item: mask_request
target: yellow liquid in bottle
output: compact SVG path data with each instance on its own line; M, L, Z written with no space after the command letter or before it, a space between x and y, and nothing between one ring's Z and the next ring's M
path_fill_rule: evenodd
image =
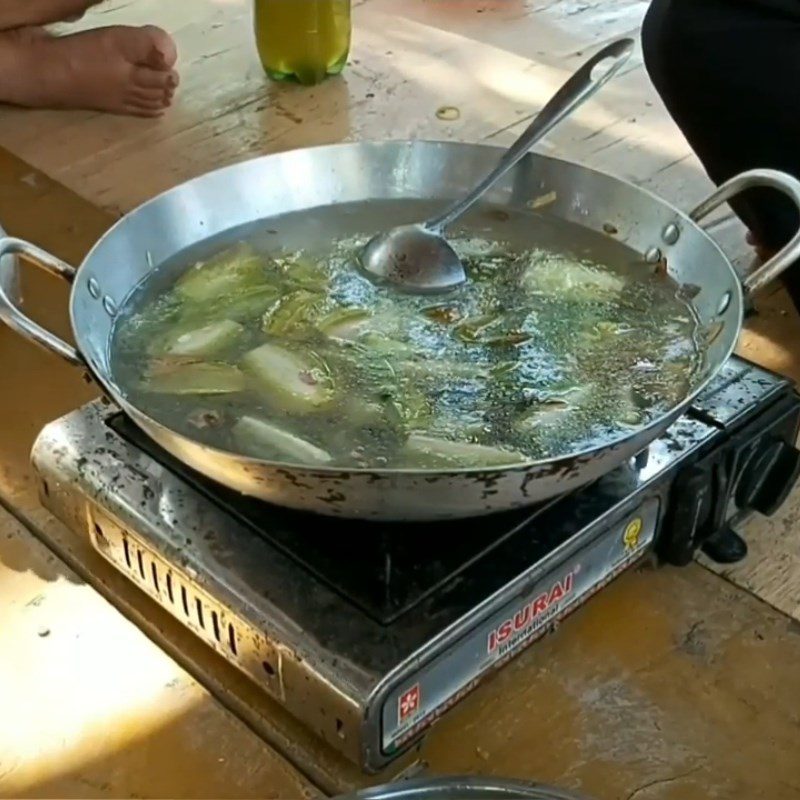
M269 77L278 80L294 80L307 85L320 83L327 75L338 74L343 69L349 53L351 34L350 0L255 0L254 18L257 47L263 67Z

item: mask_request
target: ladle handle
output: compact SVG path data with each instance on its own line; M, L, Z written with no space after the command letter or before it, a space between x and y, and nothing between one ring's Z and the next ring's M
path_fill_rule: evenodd
M495 169L480 182L467 196L460 200L439 216L424 223L424 227L438 234L467 211L484 193L521 160L528 151L560 122L591 97L617 73L633 52L634 40L627 38L613 43L602 49L576 72L558 91L537 115L522 134L503 156ZM596 74L597 67L609 59L613 61Z

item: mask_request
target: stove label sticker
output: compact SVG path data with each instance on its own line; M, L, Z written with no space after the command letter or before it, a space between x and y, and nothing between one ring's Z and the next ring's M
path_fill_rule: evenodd
M416 684L410 689L402 694L398 701L398 718L401 723L412 717L419 711L421 700L421 693L419 684Z
M541 636L563 616L639 558L654 540L659 514L659 500L652 498L600 535L581 550L555 563L535 583L525 597L515 599L476 626L453 648L428 664L407 683L388 695L381 708L383 752L390 756L420 733L476 686L484 674L506 662Z

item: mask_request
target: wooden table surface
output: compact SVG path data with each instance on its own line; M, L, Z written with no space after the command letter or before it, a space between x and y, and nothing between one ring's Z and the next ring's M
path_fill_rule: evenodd
M250 0L192 0L190 15L183 3L163 3L158 0L109 0L77 26L85 28L102 23L158 23L176 35L182 84L175 109L163 120L144 120L85 113L6 111L0 116L0 144L99 207L122 213L175 184L217 167L270 152L340 141L410 138L448 139L504 145L510 142L556 87L596 49L620 36L636 36L647 3L640 0L605 0L602 7L576 0L365 0L355 5L352 62L342 77L313 89L267 82L255 57L250 18ZM635 56L616 80L547 139L539 148L594 166L641 184L685 208L699 201L710 187L684 139L670 121L648 83L639 55ZM459 118L443 120L435 112L444 105L458 108Z
M182 88L178 105L164 121L143 121L83 113L0 111L0 145L22 159L0 154L0 223L76 263L116 215L187 178L259 154L333 141L411 137L508 143L553 90L593 49L619 35L635 35L646 3L635 0L451 0L366 0L356 5L353 61L343 77L310 90L266 83L253 56L247 1L192 0L192 4L110 0L80 25L155 22L174 32L181 51ZM383 777L417 760L433 773L479 772L540 779L579 788L601 799L800 797L800 768L796 764L800 594L799 491L773 521L755 520L748 527L752 557L720 578L700 566L628 574L563 625L559 633L527 652L444 718L420 748ZM39 506L26 460L38 428L92 395L74 371L2 329L0 337L4 384L20 390L0 393L0 504L0 569L0 651L18 650L11 677L0 681L0 709L14 704L26 717L23 737L10 715L0 715L0 796L296 796L320 789L328 793L363 784L366 778L319 743L127 583ZM647 82L639 59L541 148L625 177L688 209L709 191L709 183ZM740 350L758 362L800 379L796 345L800 323L781 292L766 292ZM65 291L49 279L26 274L25 301L36 317L66 333ZM740 225L728 216L713 231L742 267L748 259ZM86 674L97 678L106 738L75 707L93 696ZM168 658L99 596L104 594L174 658ZM458 120L443 121L435 113L443 105L459 108ZM110 687L128 696L115 706Z

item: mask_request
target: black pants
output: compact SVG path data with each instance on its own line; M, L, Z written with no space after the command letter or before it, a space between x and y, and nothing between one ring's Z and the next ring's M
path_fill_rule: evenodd
M800 178L800 0L653 0L643 25L642 40L647 71L667 108L687 139L716 185L740 172L758 167L782 170ZM797 229L800 220L792 204L775 191L758 189L750 191L734 204L735 210L762 246L775 249L785 244ZM783 280L800 311L800 263L787 272Z

